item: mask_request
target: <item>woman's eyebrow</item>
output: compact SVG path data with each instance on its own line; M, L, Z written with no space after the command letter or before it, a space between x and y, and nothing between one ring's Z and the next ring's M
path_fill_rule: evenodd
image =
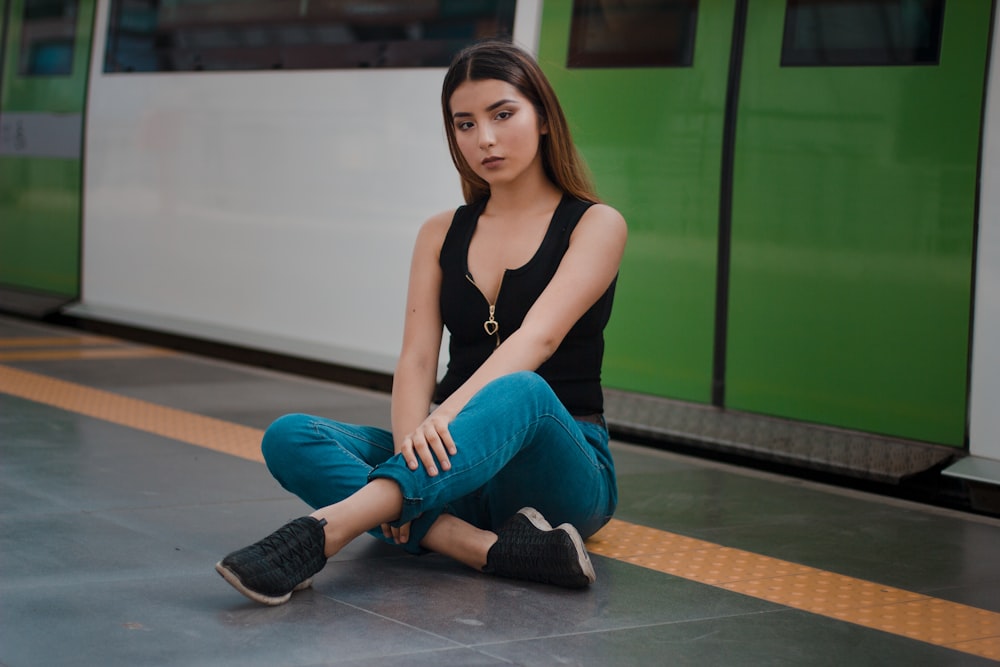
M493 103L486 107L486 111L492 111L506 104L517 104L516 100L505 98ZM472 113L459 111L453 113L453 118L473 116Z
M485 109L488 111L492 111L501 106L512 103L517 104L516 100L510 99L502 99L490 105Z

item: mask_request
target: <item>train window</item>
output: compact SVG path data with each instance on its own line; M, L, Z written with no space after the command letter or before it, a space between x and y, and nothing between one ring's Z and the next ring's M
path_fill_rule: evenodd
M25 0L24 4L18 72L23 76L71 75L76 34L78 6L77 0Z
M858 0L847 2L840 0L788 0L786 12L781 64L785 66L856 66L933 65L938 63L944 12L944 0Z
M688 67L692 65L694 40L698 1L694 0L574 0L567 66L573 68L662 67Z
M104 72L296 69L446 67L459 49L479 39L490 37L509 38L513 31L515 0L111 0Z

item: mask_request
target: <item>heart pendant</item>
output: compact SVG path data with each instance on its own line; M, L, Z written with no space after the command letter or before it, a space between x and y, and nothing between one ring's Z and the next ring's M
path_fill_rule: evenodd
M491 319L484 322L484 328L486 332L490 337L497 333L498 329L498 322L492 319Z

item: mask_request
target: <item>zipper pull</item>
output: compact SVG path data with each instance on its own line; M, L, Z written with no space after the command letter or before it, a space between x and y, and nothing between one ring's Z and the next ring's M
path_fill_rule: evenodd
M489 336L492 336L496 334L498 330L498 322L494 319L495 309L495 305L491 304L489 306L489 319L484 322L484 329Z

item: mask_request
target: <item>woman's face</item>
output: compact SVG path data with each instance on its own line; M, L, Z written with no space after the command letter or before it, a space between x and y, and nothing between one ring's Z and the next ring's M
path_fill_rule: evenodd
M541 171L540 136L548 131L533 106L512 84L494 79L467 80L456 88L450 99L453 130L459 150L472 170L492 187L514 181L535 169Z

